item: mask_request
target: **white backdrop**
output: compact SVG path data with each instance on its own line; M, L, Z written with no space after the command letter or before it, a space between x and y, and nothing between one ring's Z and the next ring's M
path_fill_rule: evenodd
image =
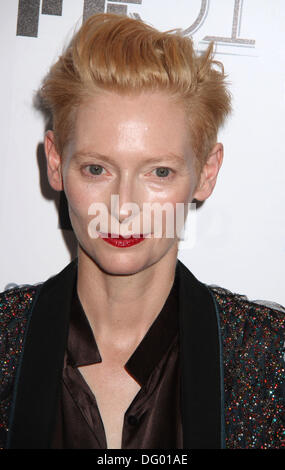
M180 27L192 37L198 50L204 49L212 37L217 41L217 59L223 62L231 84L234 112L219 137L225 148L225 159L214 194L197 212L197 241L191 249L180 249L179 257L201 281L222 286L247 295L252 299L266 299L285 304L284 269L285 242L284 189L285 160L284 155L285 63L285 0L144 0L121 1L117 0L0 0L1 107L0 124L1 152L0 197L2 267L0 277L0 290L11 284L33 283L42 281L61 270L74 255L73 233L59 228L58 213L58 195L48 187L42 145L45 126L43 117L34 104L34 95L48 69L68 42L73 32L90 13L97 11L113 11L135 14L161 30Z

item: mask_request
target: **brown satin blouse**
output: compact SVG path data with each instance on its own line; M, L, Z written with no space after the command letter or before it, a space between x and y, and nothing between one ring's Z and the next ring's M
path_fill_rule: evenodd
M140 384L141 388L125 413L122 435L121 449L183 449L183 442L180 403L180 376L178 330L178 281L177 274L169 295L161 311L134 352L125 365L126 371ZM61 449L107 449L104 427L96 401L96 391L94 395L78 369L79 366L94 364L102 361L94 336L77 294L76 283L75 283L66 353L65 354L61 393L53 439L52 448Z

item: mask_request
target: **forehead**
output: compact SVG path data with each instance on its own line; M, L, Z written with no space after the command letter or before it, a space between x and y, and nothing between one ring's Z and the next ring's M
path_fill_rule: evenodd
M185 110L170 94L162 92L146 92L128 95L104 91L91 96L84 100L77 110L74 132L74 144L77 150L81 147L96 146L105 147L112 146L127 147L134 150L150 147L162 150L170 146L172 150L179 150L183 152L185 147L191 145Z

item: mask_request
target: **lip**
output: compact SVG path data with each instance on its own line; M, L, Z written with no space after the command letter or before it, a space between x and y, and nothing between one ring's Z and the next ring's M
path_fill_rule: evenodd
M144 241L146 237L145 235L141 234L136 234L132 235L128 238L122 237L124 236L113 234L108 234L99 234L100 237L106 242L113 246L121 248L125 248L133 246L138 244Z

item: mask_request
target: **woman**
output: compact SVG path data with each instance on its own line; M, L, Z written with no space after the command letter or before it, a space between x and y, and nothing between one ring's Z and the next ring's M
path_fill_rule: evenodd
M53 129L46 133L45 144L49 182L54 189L66 193L71 221L78 243L78 256L62 272L40 285L18 288L2 294L3 363L2 410L3 448L187 448L275 448L284 446L284 311L252 303L223 289L211 288L199 282L177 258L180 232L173 227L192 201L204 201L212 194L223 158L223 145L217 142L217 133L230 110L230 97L226 87L222 65L212 59L212 45L202 57L196 56L191 40L173 32L162 33L138 20L107 14L90 17L76 35L70 46L53 67L43 85L42 96L53 117Z

